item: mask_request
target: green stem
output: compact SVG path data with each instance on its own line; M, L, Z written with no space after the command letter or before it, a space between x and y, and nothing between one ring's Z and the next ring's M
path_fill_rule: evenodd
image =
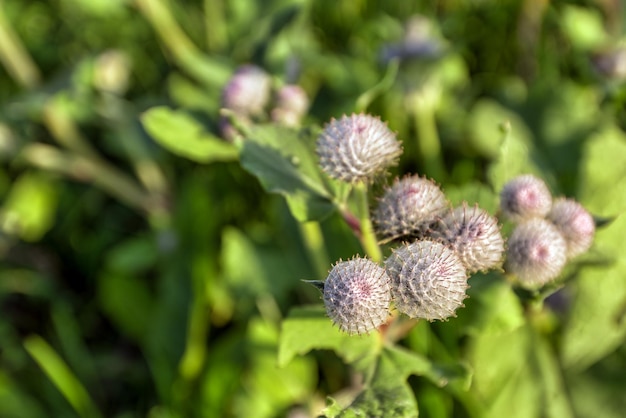
M220 51L227 47L228 39L225 15L224 10L224 0L204 0L205 22L205 28L207 35L207 47L209 51L214 52Z
M311 222L300 223L300 232L309 257L312 262L318 279L323 279L327 274L330 264L330 260L326 251L323 234L319 222L315 221L309 221Z
M8 73L22 86L28 88L34 88L39 84L41 77L40 72L18 35L14 32L4 11L4 6L0 4L0 60L6 68Z
M440 140L436 124L435 108L426 96L427 92L421 92L414 93L411 99L412 103L414 121L417 134L417 147L423 159L423 163L425 174L440 182L445 180L446 173L441 152Z
M229 76L230 72L226 67L208 58L191 40L180 27L165 4L163 0L135 0L136 5L155 30L179 66L197 80L211 87L221 87Z
M35 143L25 147L19 156L25 161L36 167L63 174L80 181L93 183L116 198L132 207L140 209L157 218L161 218L167 214L164 204L145 191L131 178L105 163L80 155L64 152L53 146Z
M363 248L372 261L378 263L382 261L382 253L377 241L372 223L370 217L368 195L368 186L364 183L358 183L354 189L356 194L357 200L358 214L360 222L360 230L361 228L360 240Z

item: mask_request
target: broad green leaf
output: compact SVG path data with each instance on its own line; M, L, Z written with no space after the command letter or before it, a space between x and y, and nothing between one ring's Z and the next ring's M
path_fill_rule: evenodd
M468 290L469 299L464 300L465 308L458 312L457 325L464 334L476 336L486 332L497 334L512 332L524 324L525 320L522 307L510 284L503 280L502 276L494 272L487 274L476 274L471 277L468 282L471 286Z
M152 319L154 300L147 283L144 278L127 274L107 271L102 273L98 280L98 296L100 307L120 330L132 338L137 342L141 342L149 331L149 326Z
M608 217L619 215L615 220L597 231L591 253L614 261L609 265L583 266L574 285L575 296L560 344L562 357L565 367L577 370L584 369L612 351L623 342L626 335L626 285L624 281L626 274L626 259L623 255L623 242L626 235L626 194L622 192L626 187L626 137L617 129L608 129L591 138L585 150L581 178L582 182L579 199L594 215Z
M277 300L282 303L287 296L289 290L300 284L297 276L302 273L301 259L296 246L285 248L274 246L264 246L256 243L242 232L234 228L225 228L222 235L222 246L221 261L226 281L236 301L236 308L238 313L246 315L255 307L258 298L271 295Z
M241 154L241 164L248 171L256 176L267 191L280 194L286 198L293 215L298 221L320 220L326 217L333 209L332 197L323 180L312 149L312 134L308 132L298 132L288 128L275 125L263 125L252 127L243 143Z
M406 417L418 417L418 410L416 400L412 391L406 381L407 377L406 371L387 350L384 350L378 360L375 373L369 385L365 388L347 408L338 412L337 406L332 404L323 411L328 418L385 417L397 418Z
M112 270L122 273L130 274L142 272L155 265L159 255L155 236L144 236L131 238L119 244L111 250L107 256L107 267Z
M617 354L605 362L604 360L599 364L582 373L566 374L567 384L571 399L578 417L622 418L626 409L626 398L623 393L626 386L626 379L623 372L625 366L622 354Z
M537 166L533 160L533 150L532 134L522 119L515 113L506 109L495 103L487 102L476 109L478 115L474 134L483 146L489 149L488 153L495 158L488 170L487 175L490 183L494 190L499 191L507 181L516 176L521 174L538 172Z
M48 177L40 174L32 173L26 173L17 179L10 190L8 195L0 212L0 226L5 233L15 235L26 241L37 241L53 226L57 203L57 194L56 183Z
M504 144L503 139L507 138L507 129L509 130L508 137L513 136L515 143L527 144L533 136L525 123L518 114L510 110L493 100L487 99L483 99L476 102L470 112L469 117L470 141L475 150L486 157L495 159L501 156L501 148Z
M201 124L186 112L174 110L164 106L151 108L140 117L144 127L154 140L169 151L178 155L200 163L208 163L216 161L231 161L237 159L238 151L235 146L207 132Z
M395 368L406 378L411 375L415 375L424 377L428 379L437 386L444 387L453 382L458 382L464 387L469 387L471 376L469 370L464 366L460 364L448 364L436 363L418 354L398 346L390 346L385 348L384 355L386 355L387 360L393 363Z
M296 403L304 403L315 389L317 372L313 358L301 357L294 359L287 365L281 368L276 361L279 334L276 327L255 317L249 324L245 345L247 353L247 359L248 369L245 374L244 388L235 400L236 416L247 417L268 418L276 416L276 411L280 411Z
M496 332L485 330L472 339L469 349L469 360L474 372L472 388L473 396L483 405L485 417L521 417L529 418L538 417L538 392L542 389L535 375L531 371L530 364L531 360L529 352L530 348L529 334L526 327L520 327L507 332Z
M368 335L358 336L351 336L340 331L325 314L324 306L318 306L298 307L291 310L287 318L283 321L278 354L278 363L283 366L287 364L298 355L303 355L314 349L328 349L333 350L347 363L352 364L360 370L365 370L371 365L377 352L380 348L379 336L374 332Z
M584 50L595 49L605 44L608 36L606 33L602 15L599 11L579 6L570 5L563 7L560 21L563 32L573 46Z
M534 351L536 366L536 375L540 376L539 380L542 382L541 393L541 407L545 417L556 418L573 418L575 416L570 403L570 397L565 384L560 364L554 352L547 342L539 334L533 340L533 344L531 347Z
M466 368L459 364L445 366L436 364L424 357L401 347L388 346L384 348L378 359L375 372L366 387L348 407L341 411L333 401L324 411L327 417L414 417L418 415L417 404L413 392L405 380L411 375L424 376L440 388L454 382L459 382L464 387L468 387L470 376Z

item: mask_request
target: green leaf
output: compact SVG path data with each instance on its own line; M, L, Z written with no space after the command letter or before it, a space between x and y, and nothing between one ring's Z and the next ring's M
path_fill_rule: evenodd
M154 140L169 151L178 155L200 163L208 163L218 161L232 161L237 159L238 151L235 146L205 131L204 126L186 112L173 110L167 107L153 107L140 116L144 127Z
M148 332L154 309L154 297L151 293L146 282L140 277L122 273L105 271L98 279L98 296L100 307L108 316L111 321L123 332L138 342L142 341Z
M276 411L280 411L296 403L304 403L315 388L317 372L314 359L301 357L293 360L288 365L281 367L276 364L277 346L279 336L277 328L272 324L255 317L249 324L247 337L245 343L248 356L247 362L249 366L245 374L245 387L234 401L236 416L265 418L276 417Z
M513 112L495 103L489 102L478 105L475 126L475 141L480 141L481 146L489 148L488 154L497 157L489 167L487 175L493 190L499 191L507 181L518 175L528 173L538 173L537 166L533 160L534 152L531 132L521 118Z
M406 381L409 375L414 374L422 375L427 374L434 378L432 365L427 359L403 349L392 347L386 347L379 358L375 372L370 383L357 397L352 404L336 416L343 417L417 417L418 413L417 403L412 390ZM436 375L435 379L440 384L446 384L448 379Z
M24 347L58 389L81 417L92 417L96 418L101 416L96 406L93 402L88 392L63 360L45 340L35 334L27 338L24 342Z
M287 318L283 321L278 354L278 363L283 366L287 364L297 355L303 355L314 349L327 349L334 350L347 364L353 364L358 370L365 370L373 363L380 344L377 333L360 336L351 336L340 331L337 327L333 326L331 320L327 317L323 306L309 306L307 307L298 307L291 310Z
M392 362L397 370L405 379L411 375L423 376L439 387L444 387L452 383L458 383L463 387L468 388L471 380L471 373L465 366L459 363L455 364L448 364L436 363L421 355L398 346L387 346L384 351L388 361Z
M420 355L400 347L389 346L384 348L377 362L375 372L367 386L348 407L342 411L333 400L323 412L329 417L414 417L418 415L417 403L412 390L406 381L411 374L425 377L441 388L455 381L467 388L469 384L470 375L467 369L460 364L447 366L438 365Z
M248 171L257 177L265 189L269 192L281 194L286 198L293 216L299 221L320 220L329 215L334 208L332 197L323 180L312 149L312 133L305 131L299 133L291 129L275 125L259 125L251 128L243 144L241 155L241 164Z
M584 152L579 201L595 215L607 217L619 215L615 220L597 231L591 253L599 254L601 258L614 260L611 265L589 266L582 266L574 285L575 296L563 334L561 344L561 355L565 367L576 370L584 369L612 351L621 344L626 336L626 287L623 282L626 275L626 259L623 255L623 241L626 234L626 195L621 191L626 190L626 137L620 130L609 128L590 138Z
M257 244L242 232L234 228L225 228L222 235L222 246L221 261L226 281L236 301L237 312L244 315L251 314L259 298L271 294L279 303L283 303L287 297L289 290L301 283L296 278L298 274L302 274L302 262L297 247L293 246L285 248Z
M26 241L38 241L53 226L57 203L57 190L55 182L46 176L34 173L26 173L18 178L11 188L0 212L0 226L4 232L16 235Z
M605 26L603 22L603 18L600 12L589 8L577 6L570 5L563 7L560 21L563 32L573 46L585 50L595 49L605 44L607 40L608 35L605 30Z

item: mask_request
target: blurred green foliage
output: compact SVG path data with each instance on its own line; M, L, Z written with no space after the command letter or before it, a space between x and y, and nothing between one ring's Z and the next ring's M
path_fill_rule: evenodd
M3 1L0 8L0 417L263 417L338 416L358 387L358 372L379 353L373 388L355 400L372 416L409 416L418 408L422 417L623 417L626 358L626 265L622 243L626 230L626 98L623 39L626 10L616 1L485 0L424 2L360 0L97 0ZM556 195L574 196L603 223L591 252L572 267L564 288L538 310L498 275L473 276L470 298L457 318L445 323L418 323L397 347L376 347L369 337L341 337L324 316L318 291L300 280L322 280L332 262L364 251L332 203L340 188L319 174L310 151L319 127L332 117L363 110L381 116L402 140L405 152L394 175L415 172L434 177L455 202L476 201L494 214L500 185L517 173L533 172L546 180ZM313 101L302 132L264 123L253 127L242 146L220 140L220 92L235 68L251 62L269 71L277 84L298 83ZM427 47L436 52L398 61L385 55L402 40L408 19L416 14L428 24ZM400 393L402 402L390 402L389 395Z

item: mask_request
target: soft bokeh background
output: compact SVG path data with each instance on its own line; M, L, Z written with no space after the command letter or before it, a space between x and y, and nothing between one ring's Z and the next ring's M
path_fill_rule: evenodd
M331 118L362 109L382 117L404 142L405 154L393 174L416 172L434 177L451 195L466 196L470 189L489 210L495 210L494 192L507 177L497 173L528 159L556 194L577 197L601 220L609 221L626 209L626 111L626 50L623 39L626 10L620 1L448 0L422 2L399 0L171 0L2 0L0 4L0 417L306 417L320 413L327 395L338 397L352 383L350 371L333 352L323 350L295 358L285 368L276 367L281 320L293 306L321 303L318 292L300 279L322 279L331 262L362 252L358 242L336 213L321 223L328 260L311 260L309 225L296 223L282 197L265 193L257 179L242 168L227 144L211 157L194 155L185 142L199 125L208 139L218 141L221 89L238 66L252 62L269 72L276 84L295 83L303 87L312 101L303 125L320 126ZM570 411L577 417L619 417L626 408L625 291L623 253L613 244L625 229L622 221L598 246L587 264L618 266L575 289L603 297L581 305L569 329L556 313L539 321L560 352ZM431 385L412 376L410 382L419 400L421 417L481 416ZM164 136L157 142L142 123L142 114L155 106L167 106L173 113L155 128ZM507 130L526 145L502 162L501 138ZM491 353L515 350L496 339L481 341ZM418 351L422 346L420 326L402 343ZM479 393L490 393L501 381L477 380ZM552 304L567 311L571 302L567 292ZM474 366L498 360L478 357L474 346ZM530 384L551 390L553 383L528 380ZM461 312L458 324L451 320L448 327L466 327Z

